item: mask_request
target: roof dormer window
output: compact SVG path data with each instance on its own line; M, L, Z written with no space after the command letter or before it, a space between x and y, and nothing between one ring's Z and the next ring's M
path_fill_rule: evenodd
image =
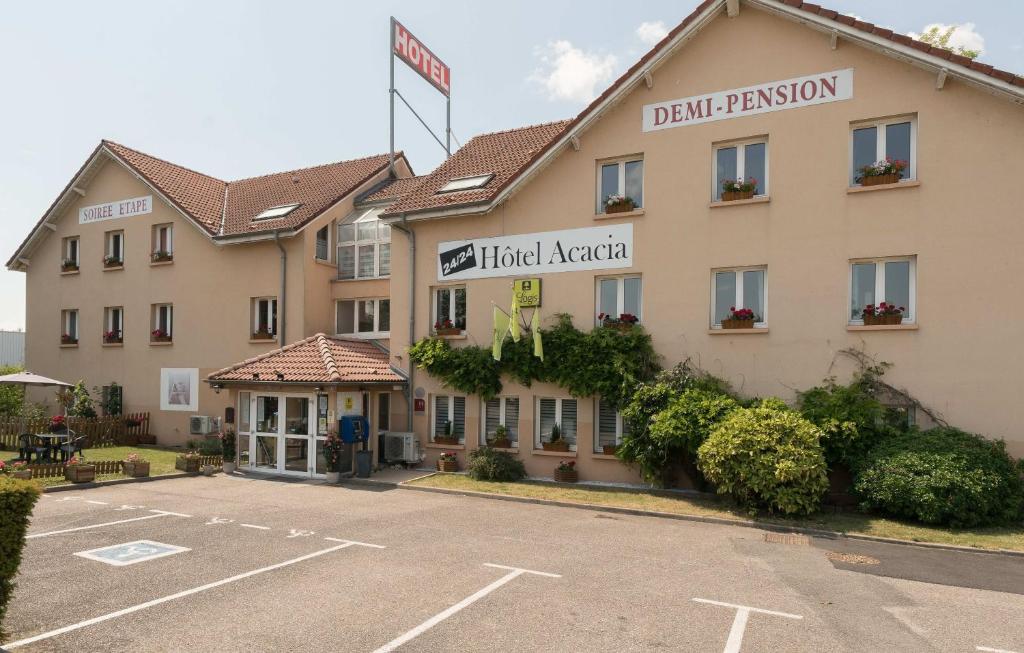
M300 203L293 203L269 208L257 215L253 220L256 221L273 219L285 217L300 206Z
M487 174L477 175L452 179L435 192L439 193L443 193L467 190L480 188L484 186L495 176L492 172Z

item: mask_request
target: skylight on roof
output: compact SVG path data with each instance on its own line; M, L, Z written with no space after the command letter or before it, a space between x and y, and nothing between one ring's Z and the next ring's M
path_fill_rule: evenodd
M438 190L437 193L441 193L458 191L474 189L482 187L488 183L493 177L493 173L452 179Z
M296 203L292 204L284 205L269 208L257 215L253 220L264 220L284 217L293 211L301 205L300 203Z

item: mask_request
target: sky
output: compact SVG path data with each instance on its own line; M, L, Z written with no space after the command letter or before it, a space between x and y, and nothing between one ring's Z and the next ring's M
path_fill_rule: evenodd
M0 263L5 262L103 137L225 180L241 178L382 153L388 151L388 18L394 15L452 69L452 130L460 143L477 134L574 116L698 4L698 0L652 0L644 2L521 0L511 3L438 0L351 2L292 0L285 2L202 1L152 2L93 0L89 2L25 2L7 5L0 27L0 145ZM953 43L983 51L979 60L1019 73L1024 72L1024 4L1002 0L823 0L825 6L904 33L922 33L930 24L959 25ZM417 174L428 172L443 160L444 152L400 102L396 110L396 146L406 151ZM411 70L396 64L396 87L439 134L444 130L445 99ZM24 328L24 274L0 270L0 330Z

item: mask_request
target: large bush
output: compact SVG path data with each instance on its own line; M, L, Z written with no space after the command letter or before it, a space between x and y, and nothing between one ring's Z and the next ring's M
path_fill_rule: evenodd
M40 493L38 486L31 481L17 480L0 473L0 642L3 638L2 623L8 603L14 591L14 580L19 564L31 513Z
M715 484L719 493L731 495L740 505L753 512L760 509L787 514L808 514L817 510L828 485L825 460L821 442L822 433L816 426L795 412L771 407L752 407L733 410L698 449L698 465L708 480Z
M0 385L0 416L8 415L13 416L19 415L23 399L23 387L20 385L6 385ZM0 366L0 376L17 373L23 371L23 368L14 366Z
M484 481L511 482L520 480L526 476L524 464L508 452L499 451L490 447L483 447L470 452L468 458L468 475L474 479Z
M886 439L868 453L856 470L854 490L863 500L863 507L899 517L911 518L930 524L942 524L960 528L1015 523L1019 524L1024 517L1024 484L1021 480L1022 464L1009 456L1002 441L993 441L954 428L942 427L923 431L912 431Z

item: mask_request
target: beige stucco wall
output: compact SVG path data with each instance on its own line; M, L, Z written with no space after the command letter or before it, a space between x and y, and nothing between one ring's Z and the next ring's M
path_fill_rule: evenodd
M578 327L591 326L595 313L595 278L608 274L639 273L643 276L643 319L666 366L688 359L731 382L743 395L775 395L788 399L832 374L846 380L853 367L836 353L852 346L893 364L887 378L959 427L1007 440L1013 453L1024 456L1023 406L1009 372L1024 365L1017 287L1024 263L1018 252L1024 229L1013 188L1024 173L1024 114L1019 106L950 79L937 91L933 74L845 42L833 51L826 35L746 7L736 19L718 18L654 73L653 90L641 85L581 136L580 151L567 150L502 206L489 215L417 222L416 338L427 335L430 324L430 286L437 284L436 261L438 241L630 222L634 230L634 268L542 275L545 325L556 312L571 312ZM640 130L641 105L843 68L855 68L852 100L645 133ZM853 258L917 255L917 330L848 330L849 262ZM920 186L847 194L851 122L907 114L918 116L917 173ZM712 143L768 134L770 175L770 202L710 208ZM712 268L767 265L768 333L709 335ZM596 160L641 152L644 157L645 208L642 216L598 221L594 215ZM511 278L468 280L468 344L489 344L492 301L507 306ZM555 460L531 452L533 397L566 394L553 387L522 388L506 379L504 392L521 397L520 454L532 475L550 476ZM582 478L636 479L632 472L589 454L594 410L587 399L579 403L579 462ZM392 280L393 316L408 311L407 259L396 255ZM394 364L407 369L403 348L410 338L404 321L393 318L392 335ZM430 423L429 395L445 390L419 370L414 385L427 391L428 411L414 420L424 438ZM467 400L467 441L475 447L479 425L480 398ZM404 237L396 230L394 249L398 252Z

